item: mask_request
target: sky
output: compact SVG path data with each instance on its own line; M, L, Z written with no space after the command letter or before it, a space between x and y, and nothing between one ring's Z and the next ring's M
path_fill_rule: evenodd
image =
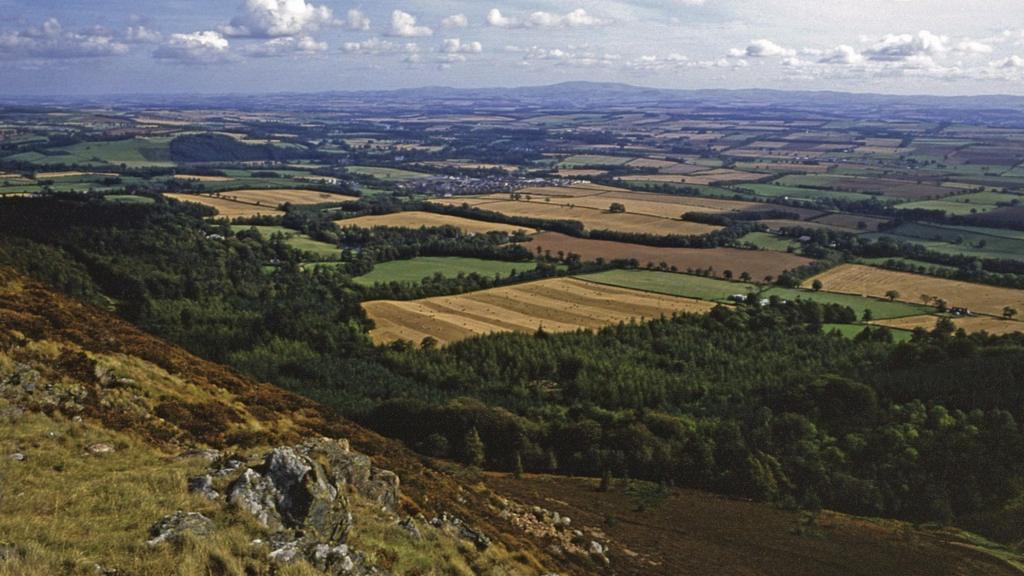
M0 0L0 95L52 95L310 92L337 90L367 90L431 86L477 87L536 85L579 80L610 81L665 88L760 88L952 95L975 94L1024 94L1024 0L430 0L23 0Z

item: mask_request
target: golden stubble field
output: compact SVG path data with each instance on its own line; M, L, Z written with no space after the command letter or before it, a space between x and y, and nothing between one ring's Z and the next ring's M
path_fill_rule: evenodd
M259 206L254 204L240 202L222 198L200 195L173 193L165 193L164 196L184 202L196 203L211 207L217 210L218 216L231 219L261 215L283 215L284 213L276 208L276 204Z
M300 189L248 189L219 192L213 195L219 198L233 200L241 202L265 204L275 207L285 203L300 205L308 205L355 201L359 199L355 196L343 195L320 191Z
M925 295L945 300L950 307L965 307L976 313L1001 317L1004 306L1011 306L1024 313L1024 291L919 275L854 264L844 264L805 281L803 287L810 287L814 280L820 280L824 291L871 296L877 298L886 298L886 292L894 290L899 293L897 300L922 304Z
M344 227L353 226L362 228L385 227L411 228L452 226L461 230L465 233L483 234L491 231L511 233L521 230L532 235L536 230L519 226L481 221L454 216L421 211L407 211L382 215L360 217L335 221L338 226Z
M966 317L951 318L956 328L961 328L970 333L985 331L994 335L1001 335L1016 332L1024 332L1024 322L1015 321L989 316L974 316ZM921 315L875 321L874 324L896 329L913 330L920 328L930 331L935 327L940 317L932 315Z
M370 333L373 341L378 344L401 340L408 340L417 343L430 336L445 344L478 335L513 331L531 333L542 327L548 332L564 332L582 329L594 329L624 321L652 319L677 313L704 313L714 308L714 303L700 300L662 295L596 284L572 278L558 278L452 296L430 298L412 301L373 301L362 304L377 327Z

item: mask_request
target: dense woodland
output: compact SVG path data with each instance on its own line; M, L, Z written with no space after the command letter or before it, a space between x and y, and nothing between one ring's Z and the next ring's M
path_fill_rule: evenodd
M441 349L430 345L373 347L365 334L370 326L359 304L368 297L410 297L485 286L495 279L455 279L453 285L364 288L351 281L378 262L421 255L477 255L512 260L531 258L502 235L462 236L450 228L362 233L291 214L292 225L320 238L332 237L354 257L336 266L303 270L300 255L277 236L269 238L203 220L209 211L187 204L120 205L77 196L6 200L0 215L0 260L98 306L109 306L147 330L253 376L308 395L427 454L497 469L641 478L806 508L824 506L850 512L931 521L955 521L998 537L1012 537L1024 480L1024 394L1017 384L1024 379L1024 336L968 336L946 324L897 346L885 328L868 329L854 340L823 330L823 323L850 321L852 309L804 301L717 309L709 315L666 318L648 323L613 326L596 333L497 335L471 339ZM547 264L534 274L558 274L558 269Z

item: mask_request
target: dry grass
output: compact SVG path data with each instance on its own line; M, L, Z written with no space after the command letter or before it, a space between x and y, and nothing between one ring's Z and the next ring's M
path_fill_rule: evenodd
M36 173L35 178L38 180L47 180L86 176L93 176L116 177L119 175L115 173L69 171L64 171L62 172L48 172Z
M233 180L232 178L223 176L193 175L189 174L176 174L173 178L183 180L193 180L201 182L224 182Z
M1001 335L1016 332L1024 332L1024 322L1014 321L987 316L966 317L952 318L953 324L969 333L984 331L994 335ZM935 327L940 317L932 315L921 315L892 319L875 321L874 324L885 326L896 329L913 330L920 328L930 331Z
M215 194L215 197L224 199L235 200L241 202L266 205L275 207L285 203L300 205L307 205L342 202L357 201L358 197L311 190L295 189L255 189L251 190L237 190L227 191Z
M854 264L847 264L832 269L803 283L808 288L814 280L820 280L825 291L863 295L885 299L887 291L894 290L899 292L898 300L921 304L925 295L945 300L949 306L966 307L974 312L1000 317L1004 306L1011 306L1019 310L1024 310L1024 291L919 275Z
M445 343L483 334L513 331L531 333L542 327L549 332L563 332L581 329L595 329L622 321L650 319L678 312L708 312L715 304L699 300L661 295L591 283L575 279L553 279L447 297L440 297L411 301L377 301L364 303L364 307L377 326L370 334L376 343L384 343L399 340L418 342L429 336Z
M776 276L787 270L811 263L811 259L789 253L721 248L706 249L688 248L656 247L612 241L583 239L552 232L542 232L524 247L536 252L537 246L554 254L559 252L579 254L585 261L593 261L600 258L610 261L616 259L636 259L642 267L652 262L656 266L663 262L682 271L689 269L704 270L711 267L715 276L720 276L726 270L730 270L736 278L743 272L749 273L754 280L760 280L769 275Z
M553 198L548 202L537 196L530 200L501 200L502 195L493 195L488 198L477 198L471 205L484 210L496 212L510 216L536 218L548 220L571 220L581 222L585 228L592 230L610 230L629 233L696 235L709 233L720 227L680 220L678 218L682 211L677 212L668 205L653 203L643 204L646 213L611 213L607 211L613 201L623 203L623 199L607 197L598 191L592 194L568 198ZM439 204L462 205L466 198L432 200ZM641 201L634 201L634 205L640 205ZM652 212L662 214L652 216Z
M668 174L634 175L624 176L619 179L632 181L649 182L682 183L688 184L709 185L721 182L738 182L755 181L766 177L762 174L725 169L715 169L691 174Z
M531 234L536 230L518 226L480 221L449 215L418 211L408 211L376 216L367 216L335 221L338 226L353 226L365 228L380 227L378 226L409 228L452 226L461 230L466 233L474 233L481 234L494 231L511 233L521 230Z
M218 216L231 219L261 215L275 216L285 214L275 206L258 206L253 204L233 201L228 199L209 196L174 193L165 193L166 197L185 202L192 202L211 207L217 210Z

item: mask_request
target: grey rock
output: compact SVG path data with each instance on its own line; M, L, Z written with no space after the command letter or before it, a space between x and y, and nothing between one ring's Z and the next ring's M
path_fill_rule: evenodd
M87 452L92 455L102 455L112 453L116 451L113 445L106 443L93 443L86 447Z
M422 534L415 522L412 518L406 518L399 522L399 526L414 540L418 541L422 539Z
M27 458L26 457L23 453L16 452L9 455L9 459L19 462L23 461Z
M269 453L260 467L247 469L228 489L228 501L255 516L260 523L273 530L295 530L314 541L323 542L342 542L351 528L351 519L346 498L331 484L327 473L321 464L287 447L276 449Z
M146 542L150 546L155 546L164 542L179 543L185 534L189 534L197 536L203 536L211 534L215 529L213 521L199 513L177 511L160 520L151 527L149 533L150 539Z
M220 494L214 489L213 482L211 475L203 475L189 478L187 482L188 492L197 493L212 501L220 498Z
M597 555L604 554L605 549L599 542L595 541L591 541L588 548L589 553Z

